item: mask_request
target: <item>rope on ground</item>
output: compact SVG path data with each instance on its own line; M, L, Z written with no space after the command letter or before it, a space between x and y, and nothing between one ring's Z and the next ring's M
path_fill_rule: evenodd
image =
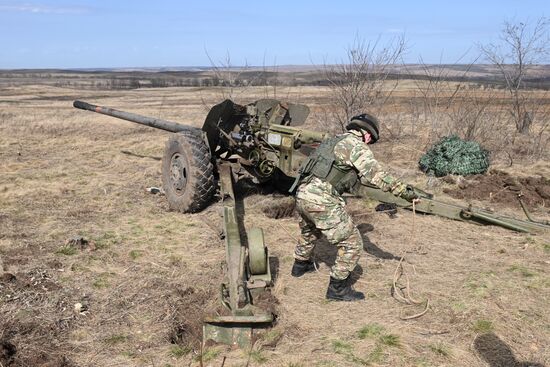
M403 266L404 255L402 255L394 272L392 284L391 295L399 302L411 306L416 306L424 304L424 309L418 313L410 315L405 315L406 306L401 309L399 316L401 320L409 320L421 317L428 312L430 304L429 298L424 301L418 301L411 295L410 284L410 279ZM411 243L414 245L416 237L415 219L416 213L415 208L416 200L413 200L413 221L411 233ZM404 277L406 281L406 286L401 286L397 283Z
M297 243L300 241L296 238L296 237L292 235L288 229L281 224L279 223L277 223L281 229L282 228L285 231L287 235Z

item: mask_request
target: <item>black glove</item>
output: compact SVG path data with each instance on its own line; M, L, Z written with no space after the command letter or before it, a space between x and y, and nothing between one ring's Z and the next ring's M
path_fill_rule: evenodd
M411 202L415 199L418 199L419 197L416 192L413 186L409 185L407 185L405 189L401 194L400 197L410 202Z

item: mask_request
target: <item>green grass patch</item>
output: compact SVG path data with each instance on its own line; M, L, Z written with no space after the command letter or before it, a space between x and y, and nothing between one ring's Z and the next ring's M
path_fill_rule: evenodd
M92 238L95 244L97 250L98 249L105 249L117 244L118 244L122 241L122 237L120 235L113 231L108 231L98 236L96 236Z
M343 356L348 361L361 365L368 365L369 361L361 358L355 355L353 351L353 347L350 343L340 340L333 340L332 345L334 352Z
M468 280L466 281L465 286L472 292L474 296L481 297L486 297L489 291L492 287L491 283L485 279L485 274L478 274L473 276Z
M493 323L491 321L482 319L475 321L472 325L472 330L477 333L487 333L493 331L494 329Z
M145 231L142 225L140 224L133 224L131 227L131 231L132 235L137 236L141 236Z
M123 356L130 359L136 358L137 355L136 352L132 351L124 351L120 354Z
M128 337L126 335L122 334L115 334L108 337L103 340L105 344L111 346L122 343L127 341Z
M520 265L514 265L510 267L509 270L513 272L518 272L524 277L528 278L533 277L537 275L536 272L533 271L524 266Z
M276 342L281 338L283 334L281 330L275 329L271 329L262 335L262 340L268 344L271 344Z
M364 326L360 329L358 330L357 335L359 339L363 339L376 337L380 335L384 330L383 326L380 325L375 323L371 323Z
M392 334L384 334L386 335L381 335L378 339L379 342L383 345L389 346L392 347L398 347L401 345L400 338L398 335Z
M93 286L94 287L98 289L107 288L110 286L109 279L109 275L108 273L105 273L101 274L96 278L92 284Z
M438 355L445 357L449 357L452 355L452 351L450 347L442 343L434 343L436 344L431 344L428 346L431 351Z
M376 340L375 348L369 353L365 359L356 358L355 362L364 365L377 364L382 362L385 356L385 347L401 347L401 341L399 335L385 333L385 328L377 323L371 323L364 326L357 331L357 337L362 340L367 339L367 338Z
M71 246L62 246L64 247L60 247L56 252L56 254L60 254L64 255L69 256L75 255L78 251L75 247Z
M332 343L332 347L335 353L339 354L343 354L351 352L353 349L352 345L344 341L340 340L333 340Z
M170 352L170 356L174 357L179 359L180 358L189 354L192 350L189 346L184 347L177 345L175 345L171 347Z
M142 256L142 251L138 250L131 250L129 253L129 255L132 260L136 260L140 257Z
M202 362L207 362L212 360L218 357L220 353L220 351L218 349L214 348L207 348L207 349L203 351L202 355L197 356L196 360L202 360Z
M384 357L384 349L381 345L377 345L374 350L369 353L368 358L368 362L373 363L381 363Z
M544 243L542 246L543 250L546 252L550 252L550 243Z
M250 359L254 361L259 364L265 363L267 361L267 357L262 354L260 350L253 350L249 352Z

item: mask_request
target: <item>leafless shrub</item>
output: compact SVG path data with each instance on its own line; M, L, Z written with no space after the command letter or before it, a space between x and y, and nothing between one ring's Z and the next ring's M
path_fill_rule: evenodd
M479 46L485 58L497 68L504 81L506 89L512 99L508 110L517 131L522 134L527 134L536 117L525 83L527 75L539 62L547 62L550 54L550 42L549 33L550 19L542 16L534 23L505 21L500 35L500 44L493 43Z
M531 126L529 137L529 141L527 145L528 149L527 155L539 159L547 158L550 151L550 118L548 110L544 110L541 105L537 105L537 110L536 114L538 117L537 122Z
M242 74L250 68L245 61L245 65L241 67L235 67L232 63L230 54L227 52L224 59L217 62L206 52L206 54L209 60L213 74L212 82L212 86L219 87L220 99L228 99L235 100L240 95L245 92L246 87L251 84L247 81L243 82ZM207 106L208 110L211 107Z
M367 42L358 36L347 49L343 60L335 65L324 64L323 70L330 89L332 104L327 114L335 130L345 131L345 126L353 116L365 112L368 108L369 112L374 112L385 104L399 83L396 77L388 87L385 83L390 80L392 66L398 62L405 50L406 44L404 37L400 36L394 39L384 46L380 47L380 38L373 42Z
M451 107L457 100L457 96L467 90L465 83L460 80L465 80L473 63L469 63L464 69L457 74L454 67L450 67L441 63L437 64L427 64L420 58L421 78L415 79L415 84L420 102L415 104L411 104L413 115L416 115L429 128L427 138L426 144L430 144L439 139L441 136L449 133L449 129L445 129L445 125L449 126L448 123L449 119L457 116L449 116L449 112L452 111ZM456 66L460 64L460 58L456 63L451 66ZM413 74L410 70L408 74Z
M500 111L495 111L493 102L497 97L497 92L493 89L486 89L482 94L475 90L462 88L454 97L454 102L449 105L445 111L448 117L444 132L445 135L455 134L466 140L474 140L482 144L491 146L495 148L502 148L503 143L508 133L506 126L506 116Z
M203 85L208 86L218 87L218 95L216 103L222 100L229 99L237 103L250 101L240 101L249 91L253 87L263 87L263 92L264 98L277 98L278 78L278 69L275 65L272 69L265 66L265 60L262 68L252 68L245 62L244 66L234 66L228 51L223 60L216 61L206 52L211 66L212 78L203 80ZM212 106L203 98L203 104L208 112Z
M406 128L410 123L410 116L407 114L402 112L398 112L382 116L383 123L381 127L383 131L382 135L387 136L390 141L397 141L401 140L403 136L407 135Z

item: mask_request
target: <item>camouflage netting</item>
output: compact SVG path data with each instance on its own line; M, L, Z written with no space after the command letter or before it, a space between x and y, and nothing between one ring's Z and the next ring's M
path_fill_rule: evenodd
M444 138L434 145L419 161L420 169L428 174L432 174L437 177L441 177L450 174L460 175L464 176L468 175L485 173L489 166L489 152L481 147L479 144L473 141L465 141L454 135Z

